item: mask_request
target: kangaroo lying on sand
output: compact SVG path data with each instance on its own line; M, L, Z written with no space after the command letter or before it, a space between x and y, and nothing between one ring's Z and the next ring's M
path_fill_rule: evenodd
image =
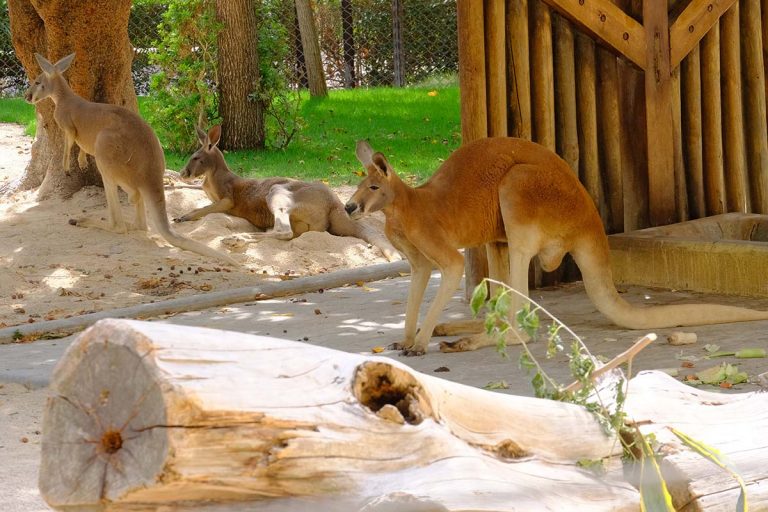
M356 154L368 173L345 208L354 217L381 210L386 218L386 235L407 257L413 269L407 303L404 341L397 345L408 355L424 354L441 312L459 285L463 272L463 258L458 249L487 244L490 276L506 283L520 292L528 294L528 269L531 258L538 255L543 269L549 271L558 267L564 255L570 252L581 271L586 292L597 309L617 325L632 329L647 329L768 319L768 312L711 304L635 307L619 296L612 280L608 241L593 201L565 161L544 147L526 140L510 138L489 138L476 141L455 151L423 186L412 188L402 183L382 153L375 153L365 141L358 142ZM419 309L431 271L436 265L441 272L440 287L418 331L417 324ZM440 343L443 352L470 350L496 343L483 332L453 343ZM515 314L525 301L512 294L509 323L516 327ZM508 332L507 343L516 343L526 335L514 327L516 332ZM507 242L509 255L507 269L502 244Z
M384 235L371 227L350 218L345 211L344 206L334 193L325 185L319 182L310 183L286 178L268 178L260 180L242 178L230 171L218 146L222 127L214 125L207 134L198 127L197 131L201 146L190 158L180 173L183 179L205 176L202 188L212 203L177 218L175 222L195 220L211 213L225 213L246 219L256 227L268 231L249 233L235 240L245 243L252 243L264 238L290 240L308 231L326 231L337 236L350 236L362 239L378 247L388 260L401 259L396 249L389 243Z
M75 57L73 53L52 64L39 54L34 54L42 70L24 96L29 103L36 103L48 97L55 103L54 119L65 135L65 142L63 166L67 169L71 147L76 143L79 147L78 164L83 168L86 164L86 154L93 155L103 181L109 215L109 223L89 219L77 220L77 224L123 233L129 230L147 230L145 205L153 226L165 240L177 247L236 265L235 260L201 243L180 236L171 229L166 212L163 178L165 171L164 153L156 136L150 127L139 115L119 106L87 101L73 92L63 75ZM136 216L134 223L126 223L123 218L118 193L118 186L126 191L135 206Z

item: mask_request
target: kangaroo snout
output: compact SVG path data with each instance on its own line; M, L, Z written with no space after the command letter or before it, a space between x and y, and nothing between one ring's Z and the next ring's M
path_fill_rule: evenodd
M345 206L345 210L350 217L358 208L358 207L357 203L350 201L351 202L347 202Z

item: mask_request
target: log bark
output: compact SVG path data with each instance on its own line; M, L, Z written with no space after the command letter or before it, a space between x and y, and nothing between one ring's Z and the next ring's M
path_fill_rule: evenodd
M82 510L99 505L103 511L201 505L213 503L251 509L270 500L304 498L307 509L328 510L316 504L340 501L350 510L402 510L407 503L429 504L424 510L506 510L556 509L565 502L573 510L638 510L638 491L612 475L599 477L578 467L577 461L616 457L621 449L587 410L573 404L493 393L421 374L394 360L345 353L301 343L223 331L126 320L104 320L82 334L67 351L54 372L44 416L40 484L42 497L58 510ZM385 499L401 508L374 508Z
M296 14L299 26L299 29L307 73L310 95L313 97L323 97L327 96L327 87L324 74L315 19L309 0L295 0Z
M582 150L580 161L579 173L581 180L592 199L601 216L604 226L607 222L605 203L602 191L597 136L597 98L596 91L597 73L594 41L582 34L576 36L576 52L578 68L576 84L579 125L579 145Z
M556 151L556 138L554 102L554 74L551 14L548 6L541 0L532 0L532 19L533 17L531 40L532 94L533 130L534 140L552 151Z
M41 72L33 53L40 53L53 62L73 52L77 55L66 75L73 90L79 95L90 101L120 105L136 112L138 108L131 75L132 50L127 31L131 0L100 0L88 2L72 1L42 2L27 0L9 0L8 5L11 31L15 52L31 80ZM31 161L15 189L27 190L39 187L38 196L42 199L53 196L68 197L85 186L101 184L101 179L92 158L84 171L78 168L75 149L70 157L70 166L62 168L62 155L65 137L53 118L54 104L48 99L36 105L38 119L36 137L31 150Z
M507 112L507 92L506 73L501 71L506 68L505 33L505 9L504 0L485 0L484 10L486 19L485 30L485 36L488 113L488 135L492 137L502 137L507 136L508 117Z
M617 63L617 58L604 48L598 48L598 94L601 100L598 104L599 111L598 120L598 125L601 155L601 166L604 170L606 190L606 196L609 208L609 220L608 229L609 233L618 233L624 231L624 203L622 182L621 153L621 127L619 105L619 87Z

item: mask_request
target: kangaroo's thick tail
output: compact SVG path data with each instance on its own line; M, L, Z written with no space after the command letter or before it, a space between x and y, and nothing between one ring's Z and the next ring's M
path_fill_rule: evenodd
M153 201L149 200L146 204L149 214L150 221L154 227L163 238L173 246L205 256L209 257L236 267L242 266L238 262L229 256L205 245L201 243L180 235L171 228L167 215L164 200L158 201Z
M573 250L573 256L581 272L586 292L597 309L614 323L619 326L631 329L651 329L764 320L768 319L768 312L732 306L711 304L695 304L648 306L633 306L622 298L618 293L612 279L608 244L605 238L584 243Z

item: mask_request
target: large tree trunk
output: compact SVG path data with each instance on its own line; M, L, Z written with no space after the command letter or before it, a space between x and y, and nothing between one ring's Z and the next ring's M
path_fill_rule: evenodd
M96 0L85 2L74 0L62 0L42 2L27 0L9 0L8 4L13 42L16 53L30 78L35 77L41 72L33 54L38 52L53 62L75 51L76 57L67 75L71 87L79 95L91 101L115 104L137 111L138 107L131 76L132 48L129 41L127 29L131 0ZM49 100L44 100L36 106L38 118L36 139L32 147L31 161L16 189L31 189L39 186L40 199L55 195L67 197L86 185L101 184L101 179L91 158L86 169L81 170L76 163L76 148L66 168L62 168L63 134L53 119L54 104Z
M264 103L257 97L260 81L257 24L254 0L217 0L216 5L217 17L224 26L218 36L219 47L218 58L219 113L222 118L222 131L221 144L224 149L262 148L264 144Z
M405 84L405 61L403 37L404 18L403 5L400 0L392 0L393 54L393 85L397 87L403 87Z
M317 31L312 8L310 4L309 0L295 0L296 12L299 26L309 85L309 89L311 97L322 97L327 96L327 87L324 74Z

